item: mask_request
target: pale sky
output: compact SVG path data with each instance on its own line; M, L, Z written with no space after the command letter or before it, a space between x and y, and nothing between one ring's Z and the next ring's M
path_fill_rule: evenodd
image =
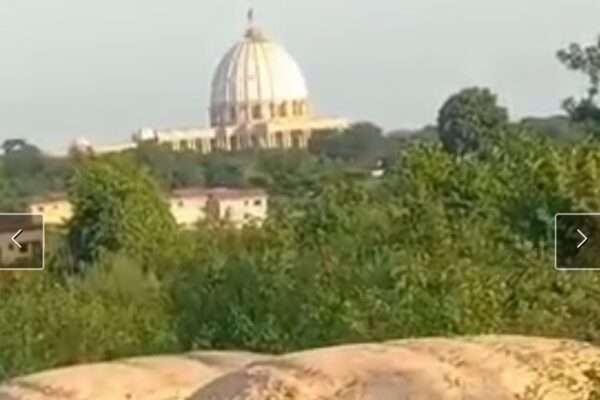
M564 70L555 58L555 51L573 41L591 43L600 32L600 0L252 0L1 0L0 13L0 140L21 136L48 150L64 149L74 137L84 136L97 145L128 141L133 130L143 127L171 127L204 126L207 121L209 86L214 67L228 48L242 36L248 4L254 5L257 24L286 47L304 70L313 102L320 114L346 117L352 120L370 120L388 129L418 127L435 121L438 108L451 93L469 85L486 85L496 91L514 118L530 115L546 115L560 112L560 100L585 88L585 79Z

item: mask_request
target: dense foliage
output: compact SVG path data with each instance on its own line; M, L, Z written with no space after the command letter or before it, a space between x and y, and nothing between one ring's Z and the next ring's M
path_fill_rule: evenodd
M355 124L345 131L341 132L327 132L316 135L310 144L310 151L314 154L329 159L350 162L356 165L367 166L375 166L379 162L393 157L400 147L398 141L394 141L393 138L385 137L381 128L371 123L365 122Z
M0 274L0 379L50 367L136 355L202 349L243 349L279 352L338 343L418 336L502 333L568 337L600 343L600 274L591 272L559 273L553 269L553 215L558 212L600 211L600 143L564 117L507 124L507 111L497 106L495 96L487 90L470 89L451 97L440 112L440 126L385 136L372 124L359 124L344 134L331 133L312 143L309 151L276 151L202 155L189 152L175 153L158 146L146 146L125 154L89 160L66 160L47 157L25 142L5 142L5 155L0 158L0 187L3 209L20 209L26 196L64 189L67 181L77 211L68 236L59 231L50 234L46 272ZM238 230L207 224L192 232L176 231L161 198L161 190L197 185L263 186L271 193L270 216L263 227ZM377 160L386 160L386 173L378 180L368 173ZM78 268L83 258L89 268Z
M69 257L50 257L48 270L42 274L2 275L0 283L3 305L0 309L0 347L2 374L11 375L53 366L130 355L201 348L242 348L277 352L341 342L373 340L397 337L489 333L515 333L564 336L600 342L600 323L594 317L600 308L599 275L591 273L556 273L552 266L552 218L556 211L589 211L599 209L600 146L595 142L585 141L574 144L558 144L517 130L498 135L499 140L485 152L469 157L456 157L434 142L417 143L404 150L383 180L372 180L366 175L338 171L340 165L319 163L308 156L304 162L322 169L312 180L297 180L294 170L274 169L271 181L286 181L279 174L289 174L297 190L281 194L264 229L231 230L206 226L195 232L181 233L169 252L171 258L138 260L120 251L105 252L86 273L67 274ZM92 168L94 179L111 176L110 182L121 182L104 164ZM79 179L87 183L89 170ZM301 160L294 165L301 171Z
M568 48L559 50L557 54L558 59L570 70L578 72L586 76L588 80L589 84L586 95L577 101L573 96L563 101L563 107L567 112L573 121L577 122L584 126L586 130L596 136L600 136L600 107L597 101L598 95L600 92L600 36L598 36L596 42L586 46L581 45L573 42Z
M72 253L78 262L94 262L104 252L123 252L142 259L155 257L157 253L169 247L175 236L176 224L155 182L141 169L127 159L109 160L90 159L83 161L72 178L69 187L69 197L74 209L74 214L68 225L69 241Z
M444 147L449 151L456 154L463 154L477 151L483 147L490 138L492 133L496 133L508 123L508 111L497 104L497 97L489 89L476 87L465 89L452 96L444 103L439 112L438 119L439 134Z
M68 159L46 156L36 147L22 140L10 139L1 144L4 154L0 159L0 206L4 212L23 211L29 198L50 192L61 191L65 189L65 182L71 171L71 167Z

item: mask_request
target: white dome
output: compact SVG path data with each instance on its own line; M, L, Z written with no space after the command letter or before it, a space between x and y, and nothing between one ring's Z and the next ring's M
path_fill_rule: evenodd
M87 138L83 137L78 137L72 141L70 147L72 149L78 151L84 151L88 150L92 148L92 144L91 143Z
M306 110L306 101L308 97L308 91L304 77L297 63L282 46L266 38L261 32L254 28L250 28L246 33L243 40L235 44L225 55L219 64L213 78L211 98L211 121L213 125L224 124L230 124L277 117L276 108L288 104L297 103L294 108ZM260 111L253 112L258 106ZM303 114L299 111L293 115Z
M158 137L154 129L148 128L143 128L135 132L132 136L132 138L134 142L138 142L154 140Z

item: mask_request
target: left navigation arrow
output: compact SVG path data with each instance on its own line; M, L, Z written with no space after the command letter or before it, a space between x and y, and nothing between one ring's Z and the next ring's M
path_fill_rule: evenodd
M21 249L22 247L22 246L17 240L18 237L22 234L23 230L24 229L20 229L11 237L11 241L17 246L17 248Z

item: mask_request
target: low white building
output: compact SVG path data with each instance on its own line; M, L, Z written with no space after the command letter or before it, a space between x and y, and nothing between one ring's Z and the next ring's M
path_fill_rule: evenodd
M254 189L239 189L217 188L213 189L197 188L175 190L170 196L170 209L176 220L183 228L193 228L201 221L209 218L230 223L237 227L253 224L260 226L267 216L268 206L268 197L265 191Z
M32 213L43 214L45 224L51 226L61 226L67 223L73 213L71 204L68 200L66 193L51 193L44 196L36 197L29 200L29 212Z

